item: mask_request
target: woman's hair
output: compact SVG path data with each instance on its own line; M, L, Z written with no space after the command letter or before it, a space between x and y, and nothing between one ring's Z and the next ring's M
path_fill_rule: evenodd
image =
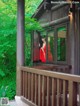
M39 36L39 38L40 48L41 48L43 44L42 37L43 36Z
M39 36L39 37L40 49L42 47L43 43L42 39L44 38L45 40L45 35L40 36L42 35Z

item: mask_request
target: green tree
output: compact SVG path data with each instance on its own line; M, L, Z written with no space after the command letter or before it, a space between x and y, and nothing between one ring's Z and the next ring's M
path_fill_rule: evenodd
M16 64L16 37L17 33L15 32L17 32L16 27L17 23L16 19L17 21L17 14L16 16L17 10L17 4L16 0L1 0L0 3L0 89L3 85L5 89L6 86L8 86L8 90L7 95L11 100L14 97L15 93L15 89L16 83L15 85L16 80L15 80ZM28 43L30 43L30 36L27 36L31 34L32 30L36 30L37 29L39 30L41 28L39 24L35 19L32 19L30 18L33 13L36 9L39 4L40 4L41 0L37 0L33 1L35 0L29 1L31 0L26 0L25 5L25 21L26 19L25 24L25 35L28 37L24 39L26 39L27 40L28 38ZM27 58L28 56L29 51L26 53ZM30 50L30 46L29 45L28 50L29 50ZM13 87L12 85L14 85L14 89ZM30 64L29 62L28 64Z

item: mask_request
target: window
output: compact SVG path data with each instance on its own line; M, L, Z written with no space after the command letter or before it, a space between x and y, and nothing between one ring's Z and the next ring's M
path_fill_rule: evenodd
M57 61L66 61L66 28L65 27L61 27L57 29Z
M49 33L48 31L48 39L47 52L48 56L47 57L47 61L49 62L53 62L54 58L54 31L50 31Z
M51 29L53 30L48 31L47 38L48 43L47 48L47 61L50 62L56 63L62 61L66 61L66 44L67 46L66 42L67 36L66 38L66 33L67 31L66 26L62 26L64 27L53 28L56 30Z
M68 51L66 49L67 49L67 42L66 41L67 41L67 36L66 35L67 34L67 28L66 25L61 27L55 27L50 29L50 30L46 30L46 33L45 33L45 41L46 41L46 46L44 46L44 52L45 52L45 59L44 56L42 56L42 54L44 55L44 53L43 53L40 55L40 50L43 44L41 40L42 40L42 36L44 35L44 32L43 35L42 35L42 32L39 33L35 33L35 35L34 35L34 43L33 44L34 44L34 48L33 49L35 50L33 51L34 53L33 54L34 54L34 60L37 60L40 61L40 56L42 56L41 58L43 58L43 61L42 62L46 62L46 63L59 63L59 62L66 62L66 55L67 53L66 52ZM43 52L43 50L41 52Z

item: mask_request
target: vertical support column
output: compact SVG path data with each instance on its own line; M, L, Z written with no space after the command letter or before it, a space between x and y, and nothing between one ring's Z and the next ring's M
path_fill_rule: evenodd
M77 4L76 6L75 19L75 52L74 50L75 54L75 65L74 63L75 67L75 71L74 74L78 74L79 76L80 72L80 9L79 11Z
M71 60L72 70L72 74L80 74L79 69L80 71L80 24L79 26L80 20L80 9L79 11L77 5L72 5L74 6L73 9L74 9L73 14L74 15L70 16L70 43L71 47L70 45L71 50L70 48L71 52Z
M73 74L75 70L74 67L74 63L75 65L74 60L75 62L74 57L75 59L74 48L75 43L74 40L75 42L74 35L75 37L74 30L74 16L72 12L70 15L70 20L69 33L69 46L70 44L69 48L70 54L71 59L69 64L73 65L72 66L71 74L72 72Z
M78 13L78 75L80 75L80 8L79 6Z
M16 87L17 90L16 91L17 95L21 95L21 75L20 66L24 65L24 40L25 26L25 0L17 0L17 89Z

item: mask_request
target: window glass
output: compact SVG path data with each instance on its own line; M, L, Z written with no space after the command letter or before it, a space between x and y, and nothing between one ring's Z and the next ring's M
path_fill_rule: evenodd
M58 31L57 44L57 61L65 61L66 59L66 28L64 27L60 27L62 28L58 28L58 30L56 31Z
M34 62L39 61L39 36L37 32L35 30L34 34L34 38L32 39L34 39L33 48L33 60Z
M52 31L50 32L48 32L48 46L47 46L48 48L47 53L48 51L47 55L48 53L48 62L53 62L54 58L54 32Z

